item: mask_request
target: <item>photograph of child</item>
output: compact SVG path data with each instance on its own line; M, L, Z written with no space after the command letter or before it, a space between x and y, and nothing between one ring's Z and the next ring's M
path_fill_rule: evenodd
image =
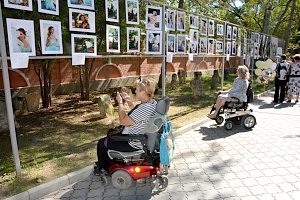
M237 36L237 27L233 26L232 29L232 40L236 40Z
M105 0L106 16L106 21L115 22L119 22L119 0Z
M214 54L214 39L210 38L208 40L208 54Z
M217 39L216 44L216 53L218 53L222 54L223 52L223 48L224 50L223 45L223 41L218 41Z
M40 20L41 43L42 47L42 54L62 54L63 52L62 40L61 23L60 21L56 21Z
M180 31L184 32L185 30L185 29L186 13L182 11L177 11L177 30Z
M181 34L178 34L177 37L177 52L180 53L186 53L186 36Z
M227 24L227 29L226 33L227 37L226 38L230 40L232 37L231 38L232 34L232 26L228 25Z
M69 9L69 27L70 31L74 31L87 32L95 33L95 12L88 11L75 9Z
M146 9L146 29L157 30L161 30L162 23L162 19L161 15L162 13L162 9L161 7L147 6Z
M94 10L94 0L68 0L68 7L77 8L83 9Z
M49 14L55 15L59 15L59 1L57 0L38 0L38 12Z
M162 38L161 36L162 32L160 31L155 31L147 30L146 37L146 53L149 54L161 54L162 52Z
M107 25L106 26L106 46L107 52L112 52L119 53L120 51L120 28L119 26Z
M224 36L224 29L223 24L217 24L217 35L220 36Z
M4 0L4 7L10 8L23 10L32 11L32 0Z
M35 46L34 24L33 21L29 20L25 20L13 19L7 18L7 25L8 39L9 45L10 55L14 54L15 55L19 55L17 54L23 55L34 56L36 55Z
M207 52L207 38L205 37L201 37L200 40L200 53L202 54L206 54Z
M175 35L173 34L168 34L167 37L167 52L169 52L174 53L175 51Z
M140 52L140 29L138 28L127 27L127 52Z
M72 50L72 54L80 54L92 56L96 56L97 54L97 45L96 36L89 35L71 34L71 40Z
M198 29L198 20L199 20L197 15L190 14L190 28Z
M214 36L214 20L209 20L208 27L208 36Z
M168 31L175 31L175 23L176 11L174 10L167 9L166 16L166 27Z
M207 34L207 28L208 30L207 23L207 19L203 18L201 18L200 27L200 34L206 36Z
M134 24L138 25L139 23L139 1L137 0L126 0L126 23L129 24Z

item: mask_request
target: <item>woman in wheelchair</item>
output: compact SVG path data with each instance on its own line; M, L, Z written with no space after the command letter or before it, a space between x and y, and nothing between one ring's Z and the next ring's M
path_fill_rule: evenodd
M220 109L224 106L226 102L234 101L237 99L241 102L247 102L247 89L249 84L248 80L250 76L248 68L244 65L237 67L237 74L238 76L234 81L232 88L227 92L221 92L218 97L216 101L215 110L213 113L207 115L208 118L214 119L218 116Z
M133 134L135 135L144 134L144 130L146 125L151 117L155 114L156 106L157 102L153 99L155 88L155 84L154 80L144 78L136 84L136 98L141 103L135 106L130 100L128 93L121 93L117 92L116 99L118 103L118 107L119 123L124 126L123 131L119 134ZM108 149L125 152L137 151L138 149L142 149L141 143L132 141L115 141L108 137L99 139L97 147L97 155L98 159L97 166L95 169L95 174L100 176L100 172L104 170L108 172L111 160L109 158L107 153ZM125 102L132 110L127 114L124 110L124 106Z

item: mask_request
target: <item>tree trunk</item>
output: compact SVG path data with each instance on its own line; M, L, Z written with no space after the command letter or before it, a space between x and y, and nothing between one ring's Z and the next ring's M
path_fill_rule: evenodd
M264 14L264 18L263 22L262 33L269 34L270 30L270 22L271 14L273 7L273 5L271 1L269 1Z
M179 8L183 9L184 1L185 0L179 0L178 7Z
M288 25L286 29L284 39L285 39L285 43L283 51L283 53L287 52L288 46L289 44L291 31L292 25L294 18L296 4L296 0L293 0L291 8L290 17L289 15Z

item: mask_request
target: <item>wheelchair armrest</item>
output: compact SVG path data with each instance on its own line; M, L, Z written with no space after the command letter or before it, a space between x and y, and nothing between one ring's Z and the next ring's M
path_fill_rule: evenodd
M129 141L131 139L136 139L142 142L140 143L144 143L143 144L147 142L147 135L136 135L122 134L124 135L119 134L117 135L111 136L110 138L116 141Z

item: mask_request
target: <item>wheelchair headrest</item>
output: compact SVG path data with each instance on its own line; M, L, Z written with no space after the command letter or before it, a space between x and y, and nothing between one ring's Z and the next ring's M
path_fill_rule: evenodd
M156 112L162 115L164 115L168 112L170 103L170 100L168 96L166 96L162 97L162 98L158 100L156 107Z

